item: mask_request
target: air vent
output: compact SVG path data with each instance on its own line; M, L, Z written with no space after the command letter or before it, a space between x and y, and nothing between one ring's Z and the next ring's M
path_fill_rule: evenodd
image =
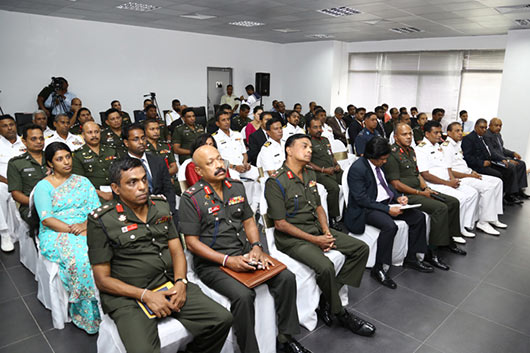
M530 19L516 19L515 21L519 26L523 26L525 27L530 26Z
M334 36L333 35L323 34L309 34L311 35L306 35L306 37L316 39L327 39L334 38Z
M230 22L229 24L235 26L247 27L251 27L262 26L266 24L264 23L252 21L243 20L243 21Z
M399 28L392 28L388 30L401 34L407 34L414 33L423 32L423 30L413 27L403 27Z
M521 12L526 11L530 11L530 4L520 4L522 5L502 6L494 8L498 11L498 12L502 14L509 13Z
M335 7L326 9L318 10L316 11L330 16L336 17L343 16L348 16L358 14L362 13L361 12L361 11L345 6L341 6L343 7Z
M128 2L123 4L116 6L116 8L124 10L138 11L141 12L147 12L159 9L162 7L148 4L144 4L133 2Z
M216 16L206 15L196 13L196 14L179 15L181 16L179 17L187 18L191 19L204 20L215 18L216 18Z
M273 31L275 31L283 33L291 33L298 32L301 30L288 28L284 28L282 29L273 29Z

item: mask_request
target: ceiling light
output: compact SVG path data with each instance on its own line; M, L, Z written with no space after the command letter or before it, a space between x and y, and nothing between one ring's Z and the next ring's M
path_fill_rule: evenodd
M290 33L297 32L301 31L297 29L284 28L282 29L273 29L273 31L275 31L283 33Z
M407 34L414 33L423 32L423 30L413 27L402 27L400 28L391 28L388 30L401 34Z
M530 11L530 4L522 4L520 5L504 6L496 7L495 10L502 14L509 13L525 11Z
M116 6L116 8L125 10L129 10L143 12L154 11L152 10L160 9L161 7L153 5L137 3L135 2L128 2L121 5Z
M252 21L244 20L242 21L230 22L229 24L231 25L245 27L251 27L262 26L266 24L264 23Z
M204 20L209 19L216 18L216 16L209 15L205 15L196 13L196 14L179 15L181 16L179 17L194 19L200 20Z
M327 39L334 38L334 36L333 35L323 34L310 34L305 36L309 38L320 39Z
M335 7L326 9L318 10L316 11L330 16L336 17L343 16L348 16L361 13L360 11L346 6L341 6L343 7Z
M515 22L520 26L530 26L530 19L516 19Z

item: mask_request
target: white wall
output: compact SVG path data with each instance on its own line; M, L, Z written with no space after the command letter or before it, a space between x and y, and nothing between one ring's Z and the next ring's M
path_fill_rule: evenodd
M515 30L508 33L499 105L498 115L503 121L503 128L502 130L503 138L507 147L518 152L522 155L527 157L530 156L530 116L527 109L529 97L528 88L530 80L530 30Z
M161 109L169 109L172 98L179 98L183 104L194 106L207 105L207 67L232 67L236 95L244 94L244 86L255 81L255 72L271 72L271 91L275 97L281 97L283 86L281 63L273 54L281 48L279 44L249 40L148 28L0 11L0 47L2 51L0 58L0 103L5 113L30 112L36 109L36 97L41 88L48 84L51 76L65 76L70 84L70 90L80 97L84 105L90 108L95 118L100 116L97 112L107 110L112 99L120 99L124 110L132 114L132 110L141 108L144 94L156 91ZM264 98L265 106L270 107L271 98Z

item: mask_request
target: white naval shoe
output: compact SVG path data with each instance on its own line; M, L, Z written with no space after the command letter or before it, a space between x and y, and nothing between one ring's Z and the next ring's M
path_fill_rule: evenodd
M14 245L12 241L11 236L8 234L2 234L1 237L1 250L5 252L10 252L14 250Z
M462 237L452 237L452 238L455 243L462 244L466 244L466 240Z
M491 235L500 235L500 232L496 230L487 222L479 222L476 224L476 228L479 229L485 233Z
M475 234L470 232L465 229L461 230L461 232L464 237L470 238L474 238L476 236Z
M488 223L493 226L498 228L505 229L508 227L506 224L502 223L501 222L497 220L498 221L490 222Z

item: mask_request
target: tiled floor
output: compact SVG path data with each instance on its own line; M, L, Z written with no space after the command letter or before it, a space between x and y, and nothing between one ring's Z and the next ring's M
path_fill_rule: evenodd
M312 333L303 329L299 339L308 348L314 352L411 353L530 353L530 201L523 207L506 207L506 214L500 219L510 226L500 237L492 237L477 231L477 238L469 240L466 246L469 256L463 257L446 253L445 258L452 268L450 272L437 271L433 274L423 274L400 268L392 268L392 274L398 285L397 291L380 286L366 274L360 289L350 289L350 308L358 315L374 323L377 327L376 337L368 338L356 336L336 325L330 328L321 324ZM36 297L37 286L32 276L18 261L19 255L17 251L11 254L0 253L0 353L67 352L96 352L97 335L90 336L70 324L63 330L53 330L50 314L40 303Z

